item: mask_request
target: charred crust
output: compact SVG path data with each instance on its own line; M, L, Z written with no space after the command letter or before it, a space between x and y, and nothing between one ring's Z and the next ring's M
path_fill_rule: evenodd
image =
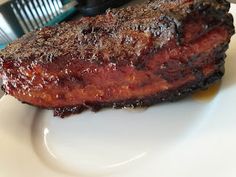
M6 90L4 85L1 85L1 90L6 93Z
M5 49L0 52L0 56L14 60L32 60L37 58L37 63L41 64L50 63L65 56L69 53L72 55L66 60L72 60L76 55L76 59L92 63L103 64L103 63L112 62L118 65L133 65L133 63L141 63L137 68L142 68L142 63L138 61L143 59L141 55L145 56L148 53L142 53L148 45L146 43L140 48L139 44L132 46L133 44L122 45L121 38L128 36L122 32L127 31L140 33L147 41L150 37L144 36L148 34L153 37L163 38L159 41L153 40L153 44L149 48L148 52L150 55L153 49L157 49L163 47L170 39L175 38L178 45L183 44L183 28L188 16L197 16L197 14L205 15L208 18L214 17L214 20L208 24L207 29L215 25L215 21L223 20L221 22L227 25L233 34L234 30L232 25L233 18L228 12L230 5L226 0L197 0L184 2L178 1L151 0L143 4L128 8L111 10L107 11L106 15L96 17L84 18L78 21L60 24L55 27L47 27L33 33L29 33L22 38L12 43ZM109 53L105 55L101 55L105 48ZM119 45L119 49L113 48L114 45ZM129 52L132 48L134 49L132 53ZM133 39L138 41L141 39Z
M222 66L219 70L215 72L208 77L206 78L201 75L198 79L192 82L185 85L178 89L165 91L157 94L138 99L131 99L119 101L111 102L112 103L106 102L102 102L104 103L98 102L89 102L83 105L74 106L70 107L58 108L54 108L54 116L58 116L63 118L68 116L74 114L80 113L86 110L91 110L95 112L96 112L104 108L113 107L111 108L118 109L126 107L134 108L139 107L145 107L157 104L157 103L168 102L172 102L177 101L199 90L205 89L209 87L209 86L222 78L224 74L224 67Z

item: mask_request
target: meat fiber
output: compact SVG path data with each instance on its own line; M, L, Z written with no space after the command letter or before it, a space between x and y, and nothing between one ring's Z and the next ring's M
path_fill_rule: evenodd
M53 27L47 27L28 34L17 40L0 52L0 74L3 80L3 90L23 102L45 108L54 110L54 115L63 117L75 113L79 113L86 109L97 111L104 107L111 107L115 108L148 106L160 102L177 100L198 90L206 87L223 77L224 71L224 64L225 54L231 37L234 33L233 19L232 15L228 13L230 5L226 0L152 0L140 5L133 6L123 9L117 9L108 10L104 15L83 18L79 20L61 24Z

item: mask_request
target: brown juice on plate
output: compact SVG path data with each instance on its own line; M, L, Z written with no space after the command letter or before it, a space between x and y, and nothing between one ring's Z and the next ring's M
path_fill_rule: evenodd
M194 100L203 101L210 101L216 96L220 89L221 83L222 82L219 82L211 86L206 90L199 91L192 96Z

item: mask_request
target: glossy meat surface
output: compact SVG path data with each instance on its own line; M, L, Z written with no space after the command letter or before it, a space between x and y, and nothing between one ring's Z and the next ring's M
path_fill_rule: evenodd
M3 87L4 91L22 101L30 104L54 110L56 115L63 116L89 109L96 111L104 107L112 107L119 108L125 106L148 106L159 102L176 100L197 90L206 87L223 76L223 70L225 55L230 39L234 32L232 15L228 14L229 4L223 0L206 1L202 0L153 0L144 4L117 10L110 10L104 15L86 18L52 27L47 27L35 32L28 34L11 44L0 53L0 74L4 82Z

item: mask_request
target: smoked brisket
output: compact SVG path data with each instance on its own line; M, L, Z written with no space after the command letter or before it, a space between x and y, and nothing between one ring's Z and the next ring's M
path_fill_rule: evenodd
M44 108L53 109L55 115L62 117L88 109L95 111L105 107L111 107L116 108L149 106L160 102L177 100L195 92L196 90L206 88L211 84L222 78L224 71L224 61L231 37L234 33L233 18L229 12L230 4L224 0L153 0L142 4L120 9L110 9L103 15L92 17L84 17L79 20L60 24L52 27L46 27L40 30L32 32L15 41L0 52L0 76L3 80L2 90L23 102Z

